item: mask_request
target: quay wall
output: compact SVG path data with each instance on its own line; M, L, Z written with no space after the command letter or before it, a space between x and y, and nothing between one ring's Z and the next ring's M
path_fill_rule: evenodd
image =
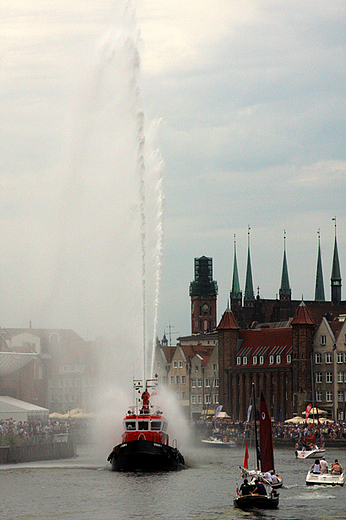
M75 456L75 450L72 436L65 442L46 442L38 444L18 446L0 446L0 464L8 464L30 462L48 460L53 460L71 458Z

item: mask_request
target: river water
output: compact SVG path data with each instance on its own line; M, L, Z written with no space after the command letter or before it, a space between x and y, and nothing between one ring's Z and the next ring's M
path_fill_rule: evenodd
M196 519L201 520L277 519L302 520L332 520L346 518L346 487L308 487L305 483L305 478L310 462L295 459L294 450L282 449L275 450L277 472L284 476L284 486L280 491L279 510L247 513L234 508L233 502L236 486L241 484L238 466L243 462L243 448L225 450L218 448L196 447L183 451L189 469L176 472L157 474L125 474L112 472L106 460L107 452L102 455L91 445L78 448L78 455L71 460L54 461L0 466L0 520L26 519L103 520L127 520L131 519L170 520ZM336 457L345 467L346 461L346 450L327 449L326 460L331 463Z

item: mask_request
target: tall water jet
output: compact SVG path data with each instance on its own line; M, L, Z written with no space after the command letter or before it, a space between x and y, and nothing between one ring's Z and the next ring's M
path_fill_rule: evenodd
M113 420L108 429L113 429L132 396L128 395L134 377L151 377L153 373L153 359L156 341L163 244L163 181L164 165L160 153L154 145L158 127L156 121L150 128L146 139L145 121L140 92L140 80L139 33L136 27L135 11L130 2L126 2L124 9L99 42L80 93L81 100L73 135L74 146L71 155L71 166L67 176L63 193L63 224L61 228L55 279L52 294L58 289L65 294L64 311L74 313L76 308L81 309L86 330L99 330L103 338L98 340L102 387L99 392L98 410L103 413L104 420L111 415ZM149 353L147 337L153 337L153 352ZM60 306L57 298L54 305Z

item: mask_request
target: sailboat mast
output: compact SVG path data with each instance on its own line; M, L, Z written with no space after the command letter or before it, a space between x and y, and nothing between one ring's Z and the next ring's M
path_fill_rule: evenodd
M257 432L256 413L255 393L255 387L253 382L252 385L252 396L254 412L254 422L255 436L256 454L256 458L257 470L259 470L259 462L260 456L258 439Z

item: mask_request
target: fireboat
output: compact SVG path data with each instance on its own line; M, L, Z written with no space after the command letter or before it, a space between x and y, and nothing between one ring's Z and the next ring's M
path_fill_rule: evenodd
M168 423L158 408L155 409L150 403L150 394L148 389L157 385L156 380L147 380L140 399L141 403L139 406L130 407L123 421L123 429L122 442L114 447L107 460L111 463L113 471L143 471L147 472L164 471L183 469L185 466L184 458L177 448L177 440L173 441L172 446L169 444ZM133 385L138 392L143 387L142 382L137 380Z

